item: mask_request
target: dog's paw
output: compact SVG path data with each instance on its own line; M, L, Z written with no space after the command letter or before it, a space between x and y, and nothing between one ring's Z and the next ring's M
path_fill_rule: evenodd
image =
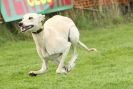
M97 49L95 48L91 48L91 51L93 51L97 52Z
M67 72L69 72L74 68L76 64L74 62L73 64L69 64L67 67Z
M64 67L61 69L57 69L56 72L58 74L67 74L67 69L68 68Z
M31 71L27 74L29 74L29 76L34 77L38 75L32 71Z

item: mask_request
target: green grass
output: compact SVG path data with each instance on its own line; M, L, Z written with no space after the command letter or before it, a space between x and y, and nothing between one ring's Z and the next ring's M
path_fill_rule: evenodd
M80 48L79 49L78 51L79 55L75 69L66 75L60 75L55 73L56 69L56 66L51 61L49 64L49 69L47 73L43 75L35 77L30 77L29 78L28 73L30 70L39 69L41 65L41 61L36 52L35 46L33 41L31 40L12 42L6 42L0 45L0 89L133 89L133 23L129 23L131 24L121 24L121 25L109 28L102 29L82 30L80 31L81 35L81 39L86 45L90 47L94 47L98 49L97 53L93 52L89 53Z

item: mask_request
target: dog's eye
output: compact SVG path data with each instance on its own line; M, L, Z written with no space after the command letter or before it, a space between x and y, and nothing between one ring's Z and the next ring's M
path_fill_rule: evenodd
M29 17L29 20L32 20L33 18L34 17Z

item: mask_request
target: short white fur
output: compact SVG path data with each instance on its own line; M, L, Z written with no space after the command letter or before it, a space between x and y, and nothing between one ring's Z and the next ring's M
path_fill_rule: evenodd
M79 45L86 49L88 51L96 51L96 49L94 48L90 48L90 49L84 44L79 40L79 32L73 21L70 18L58 15L56 15L49 19L43 24L41 23L45 20L45 16L40 14L33 13L29 13L29 14L24 15L22 20L21 23L24 26L20 26L20 27L22 31L25 30L25 27L32 25L34 26L26 31L31 31L32 33L32 35L35 42L37 51L42 61L42 66L40 70L35 71L31 71L30 70L29 75L35 75L42 74L46 72L48 68L48 60L53 59L51 60L55 61L58 66L56 72L57 73L68 73L68 71L70 71L74 68L76 60L78 56L77 51L77 45ZM73 54L71 60L69 61L67 66L64 65L65 60L69 52L70 48L74 49L73 50ZM38 31L39 29L43 29L40 33L36 34L33 33L34 32Z

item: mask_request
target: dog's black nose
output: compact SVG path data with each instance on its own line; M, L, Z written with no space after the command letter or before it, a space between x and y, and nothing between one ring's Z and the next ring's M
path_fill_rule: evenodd
M18 25L19 27L23 26L23 23L21 22L20 21Z

